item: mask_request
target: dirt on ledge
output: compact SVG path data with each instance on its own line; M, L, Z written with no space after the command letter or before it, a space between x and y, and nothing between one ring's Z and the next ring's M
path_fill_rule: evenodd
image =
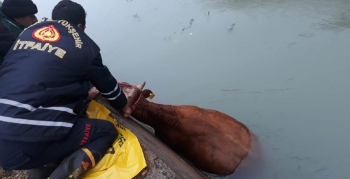
M27 176L27 171L25 170L17 171L19 170L9 171L5 171L1 169L3 168L0 168L0 179L25 179Z
M111 116L131 131L137 136L144 153L145 159L146 159L147 167L136 176L135 175L134 179L185 179L189 178L194 179L205 179L210 178L188 162L173 151L167 146L163 143L151 132L130 117L129 118L125 118L118 113L115 109L113 109L105 99L99 96L96 100L97 101L106 107L111 111ZM5 171L0 168L0 179L26 179L29 172L25 170L21 171Z

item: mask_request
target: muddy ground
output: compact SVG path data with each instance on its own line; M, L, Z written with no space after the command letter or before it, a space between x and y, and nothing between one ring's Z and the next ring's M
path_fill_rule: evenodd
M1 169L3 168L0 168L0 179L25 179L27 176L27 172L26 170L22 171L5 171Z

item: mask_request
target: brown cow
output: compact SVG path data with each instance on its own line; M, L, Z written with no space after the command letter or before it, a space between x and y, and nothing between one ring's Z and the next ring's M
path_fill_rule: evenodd
M215 110L201 108L194 106L184 105L178 106L157 104L150 102L146 99L153 94L151 90L146 89L141 92L145 83L137 86L119 85L128 87L123 87L123 91L132 95L128 95L129 101L135 101L138 103L133 106L133 111L131 115L140 121L154 128L156 136L176 152L183 155L193 163L198 169L211 173L221 175L227 175L232 174L241 162L247 155L251 147L251 136L250 132L246 126L233 118L225 114Z

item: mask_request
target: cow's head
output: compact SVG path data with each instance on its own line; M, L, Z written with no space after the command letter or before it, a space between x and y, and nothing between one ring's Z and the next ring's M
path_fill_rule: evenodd
M146 82L144 82L139 85L135 86L125 82L120 82L119 85L126 96L128 100L128 106L130 106L132 111L139 102L145 100L143 99L148 98L152 99L155 95L151 92L153 91L146 89L147 90L143 90L144 86L145 86Z

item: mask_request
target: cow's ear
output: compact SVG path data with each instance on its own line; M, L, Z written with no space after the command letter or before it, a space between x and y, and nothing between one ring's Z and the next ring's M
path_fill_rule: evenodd
M155 95L152 91L149 96L149 99L152 100L155 96Z
M142 96L145 98L149 98L150 99L154 98L155 94L150 90L148 89L144 89L142 92Z

